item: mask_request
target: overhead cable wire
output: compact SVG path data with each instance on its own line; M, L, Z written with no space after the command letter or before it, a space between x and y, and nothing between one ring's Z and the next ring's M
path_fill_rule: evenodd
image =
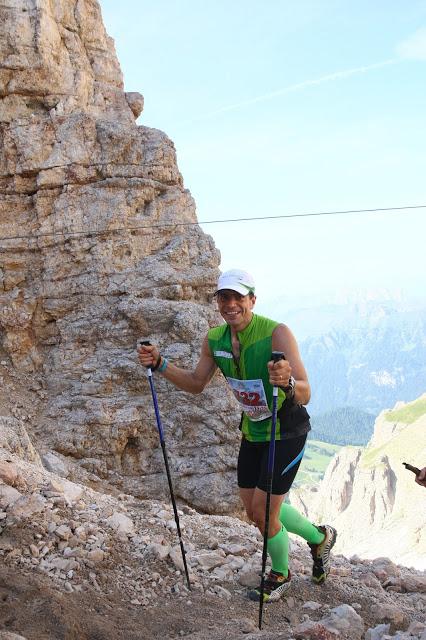
M312 212L275 215L213 220L186 222L168 222L145 225L125 226L108 229L92 229L69 231L63 230L11 236L7 236L0 238L1 241L12 240L35 240L46 237L63 236L70 237L103 235L107 235L126 231L130 232L142 230L150 230L152 235L153 230L171 227L182 227L199 226L213 224L224 224L229 223L301 218L328 216L336 216L350 214L367 214L384 212L389 213L407 210L416 210L426 208L426 204L419 205L411 205L395 207L388 207L344 210Z

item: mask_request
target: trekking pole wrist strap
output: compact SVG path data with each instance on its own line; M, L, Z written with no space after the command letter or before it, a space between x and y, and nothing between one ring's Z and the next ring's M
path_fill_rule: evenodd
M160 365L162 358L161 354L159 354L158 358L154 366L151 367L151 371L153 372L157 370L160 366Z
M162 361L161 365L158 368L158 372L162 373L163 372L165 371L168 365L168 360L164 357L163 356Z

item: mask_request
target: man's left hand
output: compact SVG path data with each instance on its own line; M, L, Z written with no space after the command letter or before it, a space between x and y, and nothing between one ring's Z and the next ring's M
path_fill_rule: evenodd
M269 381L271 385L275 386L284 387L288 387L292 371L290 364L287 360L280 360L276 362L271 360L268 364L269 374Z

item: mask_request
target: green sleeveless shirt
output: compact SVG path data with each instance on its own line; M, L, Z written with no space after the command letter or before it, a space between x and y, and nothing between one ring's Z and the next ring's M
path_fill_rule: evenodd
M272 386L269 382L269 372L266 364L271 360L272 346L272 333L279 323L253 313L251 323L242 331L237 333L240 346L240 356L238 362L234 357L232 352L231 331L229 325L225 324L210 329L208 333L208 344L215 362L226 378L237 398L245 393L249 403L254 396L249 387L247 392L239 390L237 380L256 381L251 388L256 389L262 383L270 415L272 407ZM259 420L253 420L243 411L241 430L247 440L255 442L264 442L270 440L272 422L270 417ZM279 388L277 406L279 410L285 399L285 392ZM281 439L281 424L277 420L276 431L276 439Z
M210 329L208 333L208 342L211 353L216 364L226 378L239 401L244 394L248 403L247 412L256 411L257 407L252 408L251 404L256 405L255 399L260 388L264 389L268 415L272 412L272 386L269 382L269 372L266 364L271 360L272 348L272 333L279 323L253 313L251 323L241 332L237 333L240 346L240 357L238 361L234 358L232 351L231 330L228 324L224 324ZM277 402L278 411L276 429L276 439L279 440L297 437L308 433L311 429L308 412L303 405L295 404L291 401L286 401L285 392L279 388ZM266 442L270 440L272 422L270 416L260 420L252 420L243 410L240 427L245 438L253 442ZM247 390L239 387L238 381L247 381L250 386Z

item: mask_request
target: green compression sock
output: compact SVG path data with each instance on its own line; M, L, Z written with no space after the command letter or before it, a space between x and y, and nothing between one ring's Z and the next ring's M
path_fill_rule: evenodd
M315 544L320 544L324 539L324 534L306 518L299 513L295 508L288 504L283 502L281 506L279 518L281 522L288 532L296 534L305 539L308 543Z
M275 535L269 538L267 542L267 549L271 558L272 566L272 570L281 573L286 577L288 576L288 535L286 530L283 526L280 531Z

